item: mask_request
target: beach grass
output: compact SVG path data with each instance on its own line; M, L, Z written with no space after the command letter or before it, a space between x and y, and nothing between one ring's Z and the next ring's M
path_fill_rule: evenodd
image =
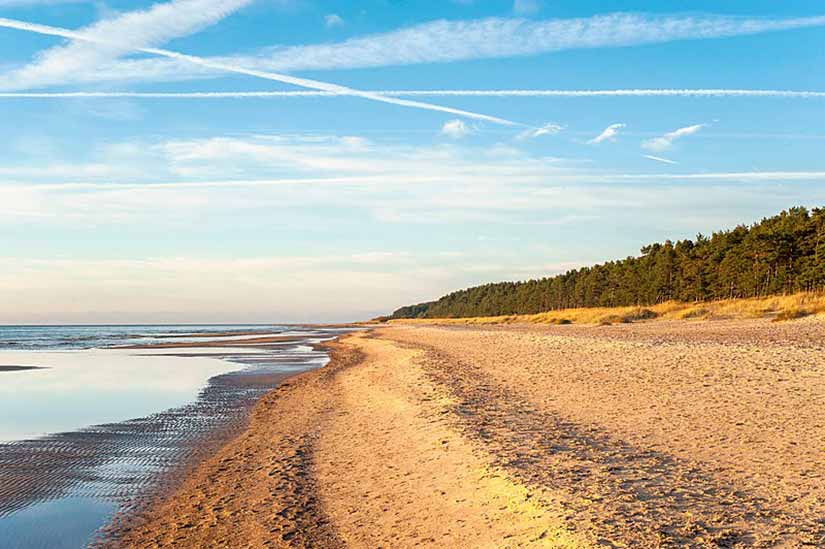
M651 320L696 320L769 318L777 322L793 320L814 315L825 315L825 294L821 293L802 292L800 293L759 298L733 299L705 302L688 302L670 301L650 306L606 307L565 309L525 315L508 315L484 317L393 320L389 322L407 324L414 323L465 324L471 325L528 323L533 324L590 324L609 325Z

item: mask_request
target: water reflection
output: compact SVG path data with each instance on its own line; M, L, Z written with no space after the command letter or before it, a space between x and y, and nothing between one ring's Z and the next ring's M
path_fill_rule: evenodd
M6 442L42 436L48 433L71 431L90 425L116 422L148 415L154 412L179 406L194 400L210 378L216 375L239 369L239 365L215 357L188 356L184 358L151 353L109 349L103 350L44 352L0 351L0 365L35 366L39 369L0 372L0 441ZM233 349L233 353L240 354L245 350Z
M76 497L68 497L33 505L0 521L0 546L7 547L63 549L77 549L85 546L91 541L92 533L115 512L116 506L112 503L92 498Z
M348 330L322 328L305 330L305 335L289 341L274 341L268 345L251 345L238 334L207 339L230 347L180 347L160 349L96 349L67 351L61 338L69 332L74 334L68 349L89 329L57 327L54 334L51 328L25 328L29 336L26 346L53 349L33 351L0 350L0 366L35 366L47 369L0 371L0 547L81 547L91 540L116 512L135 510L153 490L173 485L179 478L169 474L183 464L194 464L215 453L229 437L243 428L249 410L262 395L276 387L288 374L324 366L330 357L311 346ZM165 336L168 327L153 328L148 339L134 328L128 335L122 327L100 328L107 345L112 343L111 331L122 344ZM94 348L104 340L85 338L84 343ZM172 338L177 344L190 339L185 336ZM0 348L3 344L3 330L0 330Z

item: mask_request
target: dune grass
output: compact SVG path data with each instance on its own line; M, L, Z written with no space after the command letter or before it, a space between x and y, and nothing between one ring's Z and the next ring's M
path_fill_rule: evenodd
M825 293L798 293L790 295L743 299L733 299L707 302L689 303L671 301L647 307L583 308L558 310L535 314L463 318L417 319L393 320L393 323L484 324L507 324L522 323L545 324L598 324L605 325L627 323L648 320L697 320L770 318L775 321L787 321L813 315L825 315Z

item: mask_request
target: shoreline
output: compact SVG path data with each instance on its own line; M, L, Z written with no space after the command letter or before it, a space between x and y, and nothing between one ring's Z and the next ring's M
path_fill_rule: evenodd
M606 543L644 547L660 544L766 547L825 543L824 502L815 496L825 488L825 475L817 442L825 437L817 405L825 396L825 361L822 352L823 323L777 323L738 320L709 323L656 323L613 326L386 326L340 337L329 344L332 360L326 367L291 378L257 402L246 428L205 461L172 492L110 535L115 546L146 547L169 544L192 546L253 544L263 546L411 546L420 544L590 547Z
M70 505L74 513L85 513L83 530L71 535L78 537L89 527L86 542L97 545L113 523L172 491L202 463L245 429L252 409L259 399L294 376L317 367L327 356L319 352L315 341L335 336L337 331L318 330L304 336L289 336L274 344L243 340L211 345L204 341L185 344L202 352L162 353L157 356L212 357L228 364L229 369L210 378L194 400L178 407L158 411L143 417L0 444L0 531L21 543L37 543L41 540L57 540L62 528L57 521L41 534L31 530L26 521L49 509ZM134 348L150 351L157 348L147 345ZM313 350L297 349L304 343Z
M130 547L151 545L147 538L165 535L169 543L178 529L189 530L195 525L179 520L188 513L180 511L169 513L180 501L182 494L192 492L208 492L214 469L221 470L220 464L240 446L245 444L244 437L257 438L267 422L280 420L286 424L290 423L290 417L275 418L270 415L271 407L286 395L309 386L315 389L339 371L354 365L360 359L360 355L344 348L339 342L346 334L327 342L312 344L315 348L329 353L330 361L322 368L292 374L282 380L277 386L261 396L247 414L245 427L225 439L215 452L187 468L187 474L173 484L168 484L149 496L144 504L117 517L102 530L95 546L106 547ZM276 460L283 485L281 496L286 500L282 506L283 541L321 543L328 548L340 545L324 526L325 521L312 492L308 463L305 459L311 433L294 430L295 439L283 442L279 445ZM322 398L310 403L313 413L324 413ZM258 451L263 454L269 441L257 439ZM155 523L169 520L171 515L173 523L165 523L166 529L158 529ZM232 487L243 483L243 476L232 477ZM244 531L242 540L254 532ZM283 431L292 432L285 424ZM310 425L306 424L303 428L309 431ZM302 402L295 410L304 407Z
M115 514L107 524L98 531L89 547L108 547L121 545L123 534L143 524L152 511L171 499L187 480L196 474L199 468L241 436L250 428L251 419L263 399L288 385L294 379L313 374L327 367L333 360L329 345L343 336L338 336L330 341L310 344L313 350L327 353L330 357L328 364L321 368L296 372L263 374L244 374L243 379L250 382L251 386L271 385L270 389L264 393L247 408L241 423L212 433L208 440L199 441L197 455L188 456L155 479L154 486L134 500L133 504ZM128 347L138 349L146 348L157 349L169 348L161 344L149 344ZM198 348L211 345L195 344ZM232 347L218 344L214 347ZM184 346L193 347L189 344Z
M196 451L180 459L176 463L154 478L152 486L131 500L129 505L121 509L101 528L97 531L88 547L109 547L111 543L116 542L115 532L119 532L133 524L146 510L156 506L167 499L179 489L186 479L193 475L202 464L243 433L249 426L249 419L256 404L252 404L246 411L238 423L217 428L195 442ZM272 374L255 377L254 385L271 384L274 391L288 380L307 372L298 373Z

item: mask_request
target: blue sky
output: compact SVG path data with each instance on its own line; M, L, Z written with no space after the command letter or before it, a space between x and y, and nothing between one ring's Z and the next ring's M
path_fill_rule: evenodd
M825 70L825 7L816 1L638 2L552 1L460 1L174 0L166 3L53 0L0 0L0 235L0 322L105 322L330 321L360 319L479 282L547 276L572 267L634 254L648 241L685 237L758 219L795 205L825 206ZM518 90L497 96L483 95L493 90Z

